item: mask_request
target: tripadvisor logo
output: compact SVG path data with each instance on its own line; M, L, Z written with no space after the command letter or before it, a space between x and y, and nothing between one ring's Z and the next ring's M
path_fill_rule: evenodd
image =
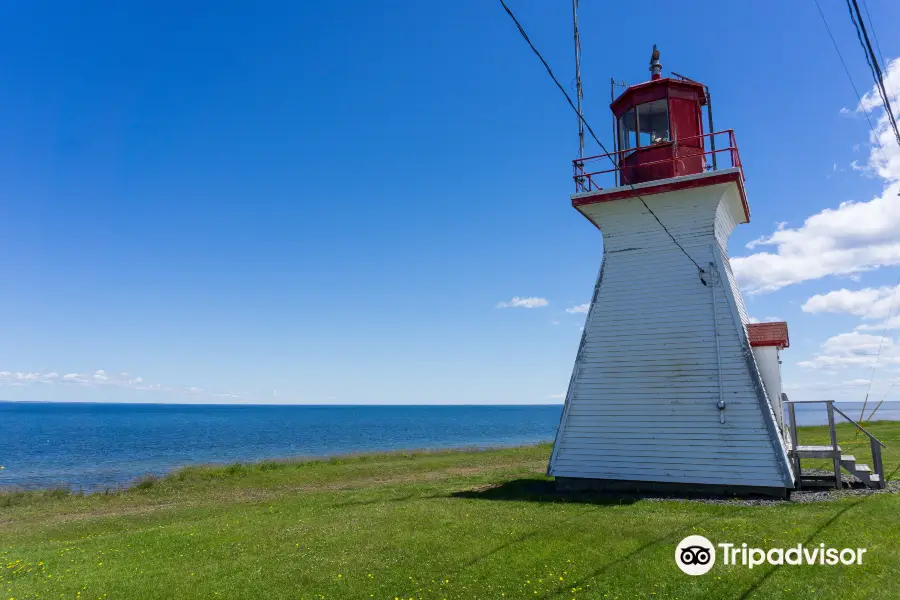
M718 547L724 565L741 565L751 569L764 564L797 566L802 565L815 565L834 566L839 564L846 565L861 565L866 548L826 548L824 543L811 547L806 547L801 544L788 548L772 548L767 550L750 547L745 543L738 546L732 543L720 543L715 545L704 536L692 535L683 539L675 549L675 562L684 573L694 576L705 574L715 565Z
M716 560L716 554L714 546L707 538L697 535L692 535L683 539L678 545L675 552L675 561L679 568L685 573L693 576L705 574L712 568Z

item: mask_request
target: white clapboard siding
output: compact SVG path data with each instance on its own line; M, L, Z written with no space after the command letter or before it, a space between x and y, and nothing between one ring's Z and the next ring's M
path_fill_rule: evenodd
M765 390L747 340L747 314L727 258L727 241L735 225L745 221L735 183L647 195L644 200L693 260L704 269L703 283L697 268L676 245L640 200L634 198L584 205L578 208L603 231L604 253L548 471L551 476L769 487L793 487L793 477ZM716 405L721 397L726 403L724 424Z
M643 446L637 445L623 447L619 445L590 443L583 442L570 448L573 454L581 454L586 453L629 458L629 457L644 456L663 458L670 456L678 456L696 458L699 449L703 449L703 454L707 457L716 457L720 454L727 454L731 453L731 448L713 448L701 445L681 446L675 448L658 445ZM758 456L770 457L775 455L772 450L759 449L747 447L742 451L742 459L753 460Z

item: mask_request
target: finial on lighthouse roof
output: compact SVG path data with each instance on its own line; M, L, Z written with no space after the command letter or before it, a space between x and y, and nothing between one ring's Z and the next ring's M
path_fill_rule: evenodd
M657 47L654 43L650 63L651 79L656 80L661 78L661 72L662 66L659 61L660 53Z

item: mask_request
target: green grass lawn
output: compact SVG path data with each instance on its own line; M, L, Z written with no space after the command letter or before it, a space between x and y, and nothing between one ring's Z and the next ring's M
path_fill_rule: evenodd
M543 473L550 449L549 445L488 451L367 456L316 462L290 462L189 469L124 492L86 496L57 493L0 494L0 600L35 598L181 599L426 598L656 598L701 599L785 598L900 599L900 496L889 493L852 497L826 502L747 506L680 501L626 500L555 496ZM765 548L802 544L869 548L862 566L726 567L719 562L707 576L690 577L679 572L673 559L676 544L688 534ZM889 475L900 468L900 423L874 423L869 430L889 444L884 461ZM840 441L864 463L865 438L842 426ZM826 439L824 428L802 429L803 444Z

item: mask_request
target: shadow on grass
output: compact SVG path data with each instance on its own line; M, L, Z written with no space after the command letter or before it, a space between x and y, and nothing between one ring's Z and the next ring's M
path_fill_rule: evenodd
M865 496L842 508L810 534L803 542L804 546L808 544L832 524L840 518L847 512L873 497L874 496ZM782 568L782 565L775 565L752 584L748 588L737 600L748 600L768 579ZM900 465L899 465L886 476L886 480L891 480L900 470Z
M532 478L510 480L499 485L483 488L453 492L450 497L473 499L501 501L521 501L542 502L577 503L599 505L628 505L640 500L639 496L618 495L587 491L572 492L568 491L561 492L557 490L554 481Z
M708 516L692 523L672 530L654 539L644 543L627 554L599 567L586 576L572 583L557 585L554 589L536 597L537 600L547 600L559 596L568 597L567 588L578 588L616 568L626 564L638 555L655 547L665 544L675 542L684 535L693 531L705 522L711 520L714 516Z
M420 493L414 494L408 494L387 498L382 498L378 497L362 500L351 500L330 505L330 508L339 508L364 506L381 504L400 503L423 500L444 499L451 497L450 495L443 493L434 493L424 494Z
M520 500L544 502L581 502L595 505L563 519L524 533L479 555L473 557L461 564L453 571L456 574L490 557L503 552L514 546L545 535L552 531L557 530L562 523L568 522L597 513L597 506L627 504L631 504L640 498L631 498L587 492L576 493L556 491L553 481L538 479L518 479L496 486L480 490L462 491L451 494L451 497L497 500ZM626 554L600 566L587 575L572 583L560 584L540 595L535 595L536 600L547 600L559 596L568 597L567 593L570 588L579 587L611 570L628 563L638 555L663 544L672 543L712 519L715 515L710 515L675 528L643 543Z
M594 513L595 509L589 507L575 514L573 514L561 520L553 522L546 526L535 528L497 546L488 551L469 559L462 567L467 568L472 566L479 562L505 550L515 545L523 543L537 537L543 536L555 530L561 525Z
M864 497L849 505L845 506L839 510L831 517L808 536L802 543L805 547L807 545L828 527L840 518L848 511L854 508L869 498ZM757 590L762 585L783 566L781 565L775 565L770 569L761 577L749 586L747 590L739 596L738 600L745 600L751 597Z
M332 509L339 509L372 505L376 504L397 503L404 502L409 500L413 497L410 494L402 497L386 499L380 498L365 500L356 500L336 503L329 506Z

